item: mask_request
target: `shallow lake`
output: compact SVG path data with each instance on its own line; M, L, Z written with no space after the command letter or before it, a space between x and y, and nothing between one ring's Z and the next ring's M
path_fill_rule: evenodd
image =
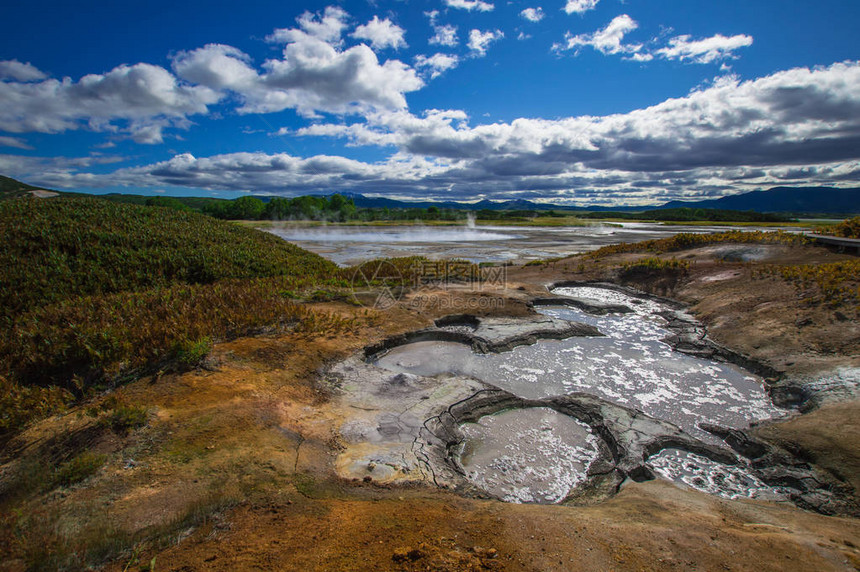
M668 237L681 232L709 233L729 230L730 227L664 225L653 223L624 222L573 227L452 226L388 226L384 227L354 226L318 226L310 227L278 223L266 230L284 239L325 257L342 266L354 265L376 258L422 255L432 259L458 258L476 262L521 262L586 252L611 244Z

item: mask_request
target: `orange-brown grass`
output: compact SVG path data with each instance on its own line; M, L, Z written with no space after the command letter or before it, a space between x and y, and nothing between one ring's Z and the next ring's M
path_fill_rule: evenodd
M860 216L847 219L835 225L820 228L815 231L818 235L819 234L850 238L860 239Z
M595 260L617 254L641 252L663 253L722 243L755 243L797 245L804 244L809 240L801 235L789 233L782 231L771 232L753 231L728 231L714 234L680 233L671 237L650 240L634 243L622 243L606 246L582 256Z
M0 334L0 375L5 375L4 412L0 421L0 429L14 429L33 414L39 416L70 399L70 395L83 396L91 389L120 382L139 374L161 368L192 366L203 357L212 340L222 340L261 333L291 331L311 336L340 334L355 329L361 320L313 310L291 300L281 293L294 283L286 277L248 280L227 280L207 285L179 285L140 292L76 298L35 309L17 318L12 327Z
M649 271L678 270L685 271L689 269L690 265L689 261L680 261L676 259L663 259L656 257L648 257L624 264L622 270L644 270Z
M853 304L856 308L860 300L860 259L849 260L824 264L790 265L770 265L762 267L755 272L754 276L758 278L776 277L793 283L799 290L812 291L810 302L824 301L834 307L844 304Z

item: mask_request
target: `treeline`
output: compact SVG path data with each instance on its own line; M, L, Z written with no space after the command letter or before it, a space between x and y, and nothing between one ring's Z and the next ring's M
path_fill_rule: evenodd
M462 221L471 214L477 221L494 221L498 220L523 221L538 218L559 218L573 216L584 219L605 219L642 220L660 222L696 222L700 221L766 223L790 222L795 219L782 215L744 211L698 208L657 209L637 212L598 211L573 213L564 211L524 209L518 210L497 210L485 209L475 210L444 208L433 206L425 208L391 208L387 207L357 208L353 199L337 194L328 197L311 195L292 198L274 197L267 201L251 196L242 197L234 200L158 196L145 199L145 205L172 208L178 210L198 210L215 218L229 220L302 220L332 222L418 221Z
M699 221L728 222L789 222L793 219L781 215L748 211L744 211L698 208L676 208L674 209L658 209L639 212L614 212L610 211L578 213L577 217L591 219L604 219L643 220L672 222Z
M381 207L357 208L351 198L336 194L329 196L304 196L292 198L275 197L266 202L254 196L241 197L235 200L213 199L201 199L179 198L160 196L147 198L144 204L181 210L198 210L215 218L227 220L305 220L330 222L423 221L445 221L449 222L464 221L470 213L477 220L525 220L540 217L564 217L570 214L553 211L523 210L492 210L488 209L474 210L433 207L397 208Z
M275 197L266 202L251 196L241 197L232 201L220 200L208 203L201 209L204 213L219 219L238 220L312 220L334 222L343 222L354 219L357 210L352 199L336 194L329 197L319 196L303 196L292 198Z

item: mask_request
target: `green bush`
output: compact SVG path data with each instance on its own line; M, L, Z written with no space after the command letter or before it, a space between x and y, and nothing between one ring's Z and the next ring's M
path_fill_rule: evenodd
M104 422L115 432L121 434L126 434L131 430L146 425L148 420L148 413L147 409L143 407L123 405L116 408L106 417Z
M207 355L211 352L213 345L211 336L204 336L195 340L182 340L176 346L175 351L176 359L180 365L189 368L193 368L200 364Z
M106 455L85 452L64 463L56 470L54 482L62 486L69 486L75 484L84 480L95 474L104 464L106 460Z
M813 295L812 301L821 300L835 307L844 304L854 304L856 309L860 300L860 289L858 285L860 281L860 260L853 259L834 263L799 265L768 265L758 269L754 275L756 278L775 277L792 283L800 290L810 291Z

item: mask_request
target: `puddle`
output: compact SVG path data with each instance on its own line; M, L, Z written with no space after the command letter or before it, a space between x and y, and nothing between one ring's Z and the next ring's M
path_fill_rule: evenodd
M465 437L460 460L469 481L491 494L507 502L557 503L564 499L572 489L585 480L588 467L598 453L595 439L588 425L548 408L528 408L508 411L482 417L475 423L464 424L461 429Z
M676 449L666 449L648 458L647 464L655 473L666 479L699 491L731 499L742 498L776 501L789 501L789 489L769 486L753 475L743 466L733 466L717 462L697 454Z

